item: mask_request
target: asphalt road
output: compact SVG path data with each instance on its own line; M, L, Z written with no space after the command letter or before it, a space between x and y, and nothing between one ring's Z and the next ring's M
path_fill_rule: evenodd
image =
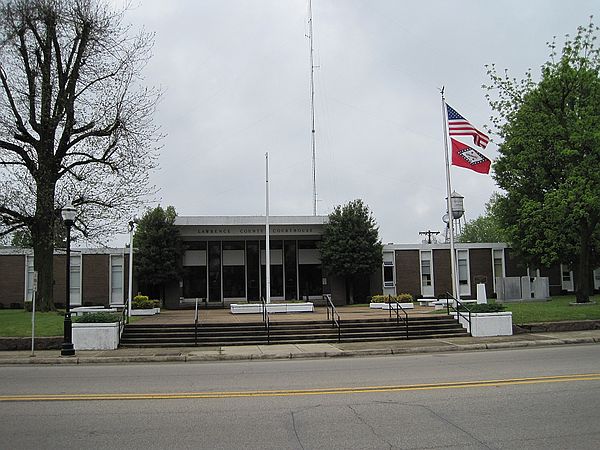
M600 345L585 345L498 351L361 358L106 366L22 366L0 367L0 449L39 448L242 448L246 449L409 448L517 448L598 449L600 440Z

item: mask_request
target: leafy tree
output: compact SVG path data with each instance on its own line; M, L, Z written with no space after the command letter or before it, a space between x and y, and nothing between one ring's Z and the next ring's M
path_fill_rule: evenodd
M567 36L560 56L554 42L550 44L550 60L542 66L540 82L534 82L530 72L521 81L498 74L493 66L489 67L491 85L487 87L490 104L496 113L493 122L502 141L499 148L500 156L495 165L495 180L507 193L498 199L497 210L500 221L514 247L533 264L546 265L559 262L570 264L576 268L576 297L578 302L588 302L591 291L591 272L598 259L600 247L600 115L600 51L594 45L598 28L591 23L586 27L579 27L574 39Z
M458 238L458 242L465 243L478 243L501 242L507 242L507 237L498 217L496 205L500 194L494 193L486 205L485 213L477 218L467 222Z
M182 272L182 247L180 237L177 229L174 225L176 214L175 207L169 206L164 210L160 205L148 211L139 221L134 237L134 269L141 287L148 289L150 294L160 296L164 301L165 286L168 282L180 280Z
M150 56L153 37L144 31L134 36L123 22L123 12L114 11L105 0L2 0L0 7L0 236L27 229L31 235L35 258L35 270L39 273L38 292L40 309L53 309L53 256L55 223L60 220L60 209L71 200L78 210L74 231L96 241L124 224L132 208L140 205L148 193L148 170L155 166L158 131L151 119L159 93L139 84L141 69Z
M382 262L382 244L378 235L378 228L369 208L359 198L341 206L337 206L329 216L329 221L324 228L321 247L321 257L325 272L331 275L344 277L346 285L346 292L350 303L354 303L354 286L359 279L370 276L374 271L381 268Z

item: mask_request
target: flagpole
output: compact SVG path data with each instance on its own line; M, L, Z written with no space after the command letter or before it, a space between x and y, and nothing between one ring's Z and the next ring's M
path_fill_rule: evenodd
M447 109L444 94L444 89L443 86L441 90L442 110L444 133L445 154L446 176L447 200L448 222L450 233L450 250L451 268L452 288L454 299L460 299L460 292L459 292L456 274L456 255L454 243L454 221L452 208L450 168L449 160L448 143Z
M270 302L271 291L270 284L270 235L269 212L269 171L268 152L265 153L266 163L266 200L265 229L266 241L265 248L266 280L265 278L266 298L266 303L269 304Z

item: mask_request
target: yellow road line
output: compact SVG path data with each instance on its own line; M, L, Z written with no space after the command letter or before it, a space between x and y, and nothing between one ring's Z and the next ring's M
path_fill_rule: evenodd
M177 399L220 399L250 397L305 396L310 395L330 395L368 393L378 393L408 391L449 389L459 389L481 387L489 387L581 381L600 381L600 373L593 373L589 374L580 374L519 378L438 383L382 386L346 387L311 389L283 390L241 391L170 393L118 393L104 394L100 393L80 394L51 394L29 395L0 395L0 402L64 401L78 401L85 400L89 401L110 400L154 400Z

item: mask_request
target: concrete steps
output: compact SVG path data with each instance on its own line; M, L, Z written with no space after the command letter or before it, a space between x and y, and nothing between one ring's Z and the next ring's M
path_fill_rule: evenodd
M304 343L338 343L338 329L333 327L330 322L316 321L276 322L271 320L269 339L263 323L237 323L205 324L199 327L196 342L193 324L179 324L175 325L159 324L130 324L126 326L121 339L120 347L174 347L195 346L217 346ZM427 317L410 317L408 321L408 338L406 327L402 320L398 325L395 319L375 319L341 320L341 342L373 341L407 339L417 339L468 336L466 330L451 317L443 315Z

